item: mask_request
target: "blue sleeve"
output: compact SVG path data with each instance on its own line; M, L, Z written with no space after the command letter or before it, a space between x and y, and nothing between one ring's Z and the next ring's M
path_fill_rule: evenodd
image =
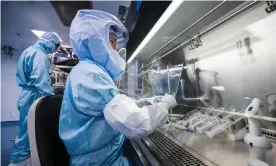
M31 73L30 78L32 81L34 86L38 89L39 93L43 96L54 95L54 92L52 87L51 86L49 71L50 69L50 61L47 56L48 55L42 55L41 53L37 52L33 60L32 72Z
M101 115L103 114L103 110L108 103L116 96L119 95L118 90L113 81L109 76L102 73L90 73L83 76L78 76L78 78L74 78L74 80L70 79L72 82L72 86L74 101L79 111L80 111L85 114L90 115L96 116Z

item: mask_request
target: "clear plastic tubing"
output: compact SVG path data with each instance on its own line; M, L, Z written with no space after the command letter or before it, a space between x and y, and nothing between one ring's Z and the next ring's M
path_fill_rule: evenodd
M182 125L187 126L191 123L190 122L197 118L201 116L202 114L198 112L198 113L195 114L188 118L188 119L177 122L177 123Z
M189 129L193 131L197 128L196 127L201 125L201 124L206 122L209 117L206 115L202 116L201 116L199 120L196 122L192 124L194 125L189 126Z
M218 134L219 134L224 131L228 128L230 124L229 123L225 121L226 122L224 122L221 124L217 126L216 126L210 130L209 130L205 132L208 137L211 138L212 138Z
M197 113L199 114L196 114L189 119L190 125L192 125L198 122L198 121L202 118L200 117L204 115L201 113Z
M208 130L215 126L220 124L221 122L215 118L210 118L205 122L207 123L204 123L201 125L197 127L196 128L197 132L199 133L203 133Z

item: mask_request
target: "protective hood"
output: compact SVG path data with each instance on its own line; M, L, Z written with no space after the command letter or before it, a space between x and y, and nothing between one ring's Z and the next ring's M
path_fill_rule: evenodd
M41 49L41 46L43 50L42 51L46 53L53 53L55 51L56 45L59 45L62 41L60 37L54 32L46 32L38 39L39 40L35 43L40 46Z
M79 10L76 15L71 25L70 30L70 41L73 49L75 53L78 57L80 61L87 59L93 61L99 65L105 68L113 80L117 80L125 70L125 61L120 57L119 53L110 46L109 40L109 36L110 26L117 34L121 34L127 42L128 38L127 30L123 24L114 16L108 13L102 11L94 10Z

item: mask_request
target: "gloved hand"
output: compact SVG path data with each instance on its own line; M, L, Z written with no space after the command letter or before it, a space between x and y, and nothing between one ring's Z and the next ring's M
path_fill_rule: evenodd
M177 101L176 103L175 97L169 94L165 94L161 99L161 103L164 103L164 106L168 109L169 109L173 108L177 106Z
M163 96L153 96L155 97L146 98L142 98L138 100L135 101L136 105L140 108L142 108L144 106L148 105L152 105L152 104L160 102Z
M139 108L142 108L144 106L151 105L151 103L143 99L138 99L140 100L136 100L135 103Z

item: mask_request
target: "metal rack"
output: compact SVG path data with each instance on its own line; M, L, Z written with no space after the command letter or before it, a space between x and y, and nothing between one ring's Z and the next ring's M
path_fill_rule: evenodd
M199 156L199 159L203 161L206 157L206 160L212 163L207 165L215 164L213 165L226 166L239 165L243 166L247 164L250 159L257 159L265 162L271 166L276 166L275 158L274 160L276 154L275 143L273 143L273 148L271 149L260 148L256 147L252 147L247 144L242 140L233 142L225 139L225 135L223 134L212 139L202 135L177 129L173 130L170 130L163 133L162 134L174 142L190 152L191 151L196 153L197 157Z
M160 48L148 57L142 61L146 61L160 51L171 43L173 42L183 34L192 28L200 22L211 14L222 6L227 2L225 1L224 1L218 5L214 8L199 19L191 25L176 36L167 43Z
M190 105L180 104L178 104L178 106L193 107L193 108L204 109L206 110L218 112L230 114L232 115L236 115L247 118L249 117L250 116L244 113L240 112L229 111L231 110L218 109L212 108L202 107ZM276 118L265 116L254 115L250 115L251 116L250 117L258 119L272 122L276 122Z
M214 164L202 156L201 156L192 150L187 147L183 147L183 145L179 143L175 140L170 139L158 131L155 131L145 139L144 138L144 143L148 146L150 150L158 159L158 161L160 161L162 165L173 166L213 166L216 164Z
M262 1L253 1L248 4L230 15L216 23L203 31L198 33L194 36L187 39L182 43L178 45L169 51L157 58L156 57L156 61L161 59L165 57L173 52L178 49L190 43L190 41L195 39L199 36L198 35L201 37L205 35L216 28L230 20L235 17L247 10L251 8L261 2ZM215 11L214 9L218 9L222 4L221 4L209 12L193 24L191 28L206 17ZM151 55L146 59L143 62L151 57L164 48L166 47L164 46L170 45L168 44L176 39L175 37L174 39L159 49L154 53ZM149 66L154 62L151 62L141 67L141 70ZM187 31L185 29L184 31L179 34L181 34ZM181 35L177 35L178 38Z

